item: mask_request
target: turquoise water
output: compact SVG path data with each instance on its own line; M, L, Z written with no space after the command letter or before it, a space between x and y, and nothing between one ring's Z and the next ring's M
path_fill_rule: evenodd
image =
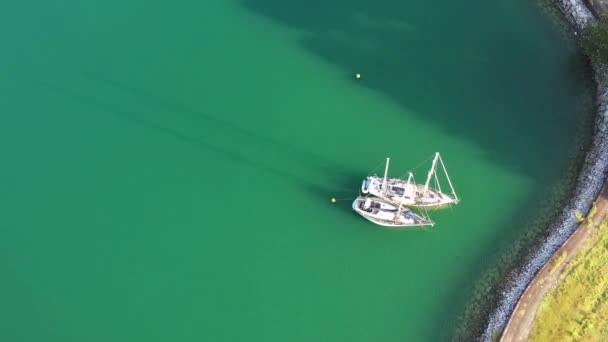
M431 3L354 1L177 1L81 2L67 0L11 5L0 13L3 52L0 56L0 172L2 181L0 247L0 266L3 272L0 332L6 341L435 341L449 336L459 307L480 270L491 263L495 251L523 233L526 228L517 224L542 191L556 182L566 166L568 144L574 137L584 85L579 81L576 55L535 7L523 1L508 4L478 1L462 4L445 1ZM463 203L433 216L438 225L431 231L396 232L379 229L349 210L362 178L392 156L392 176L401 175L437 150L441 152ZM332 206L328 198L345 199Z

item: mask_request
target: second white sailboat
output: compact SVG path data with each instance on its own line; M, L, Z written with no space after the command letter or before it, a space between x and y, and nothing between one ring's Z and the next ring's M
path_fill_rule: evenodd
M363 180L361 189L362 193L372 195L386 200L392 203L415 207L423 207L427 208L438 207L454 204L458 204L460 200L457 195L452 184L443 161L439 153L435 152L431 167L428 172L425 184L417 184L414 179L414 175L410 171L406 180L398 178L388 178L388 172L390 159L387 158L386 163L384 177L370 176ZM437 173L438 165L440 165L451 191L450 195L443 193L441 187ZM431 187L431 181L433 181L433 187Z

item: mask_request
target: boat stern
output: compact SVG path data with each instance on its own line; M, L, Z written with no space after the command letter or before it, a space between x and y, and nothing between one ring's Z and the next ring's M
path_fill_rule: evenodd
M368 194L369 192L370 179L371 178L367 177L362 181L361 190L361 192L364 194Z

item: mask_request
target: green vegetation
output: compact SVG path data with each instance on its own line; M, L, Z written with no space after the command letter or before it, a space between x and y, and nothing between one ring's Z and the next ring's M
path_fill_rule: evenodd
M549 274L554 274L555 272L561 265L566 258L568 253L566 252L568 251L562 251L559 256L555 259L554 263L549 272Z
M594 203L591 208L588 214L587 215L586 222L588 226L592 226L594 224L593 221L592 217L594 216L597 210L597 207L595 203Z
M584 51L595 65L604 68L608 65L608 23L604 20L600 20L595 24L591 24L586 27L582 34L581 44Z
M599 231L592 236L582 254L578 256L565 268L559 284L548 293L539 307L529 341L608 341L608 221L604 221L601 225Z
M577 223L583 223L581 222L585 221L585 217L582 213L577 210L574 211L574 212L576 219Z

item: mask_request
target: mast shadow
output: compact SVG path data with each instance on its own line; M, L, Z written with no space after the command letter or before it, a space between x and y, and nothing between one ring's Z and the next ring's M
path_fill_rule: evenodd
M323 184L312 182L307 178L280 168L271 167L263 161L247 157L242 154L220 145L212 143L198 136L184 133L177 129L165 126L144 118L136 112L128 111L117 105L108 104L89 96L84 95L66 88L34 79L34 84L54 93L71 99L75 101L107 113L120 120L160 133L201 150L221 156L233 162L254 168L295 185L310 193L315 198L331 204L330 199L333 197L342 198L346 197L354 199L363 174L341 169L334 169L330 173L330 169L315 163L316 170L322 174L326 180ZM350 206L345 204L353 201L339 201L335 207L343 214L354 215ZM268 143L279 143L243 129L244 134L248 134ZM218 121L218 124L228 127L234 127L229 124ZM329 162L318 158L317 163ZM316 157L309 154L310 159ZM285 145L284 149L291 149Z
M279 154L283 157L297 162L303 165L314 168L321 171L325 175L329 177L337 170L345 170L346 166L340 164L335 161L327 159L309 152L298 149L293 146L271 138L249 129L247 129L236 124L213 116L174 100L159 96L148 92L125 82L116 80L96 72L88 70L83 70L82 74L85 78L114 88L156 108L160 108L172 113L188 119L193 119L198 122L214 128L221 131L226 131L231 137L235 136L239 136L260 145L269 147L273 153ZM340 182L340 179L332 179L336 182Z
M280 169L270 167L261 162L244 156L228 149L210 143L198 137L185 134L175 129L163 126L154 122L144 119L134 113L126 111L117 106L109 105L92 98L85 96L64 88L47 83L38 81L37 84L55 93L72 99L83 104L93 107L108 113L119 119L127 122L136 125L162 133L168 136L195 147L201 149L208 151L226 158L234 162L243 164L263 171L290 182L301 185L305 184L305 180L298 176Z

